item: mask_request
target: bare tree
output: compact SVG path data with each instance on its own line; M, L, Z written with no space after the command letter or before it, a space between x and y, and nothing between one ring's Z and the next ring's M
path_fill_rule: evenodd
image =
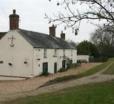
M114 26L101 26L103 27L99 27L99 28L95 30L95 32L91 34L91 40L94 44L99 45L112 46L110 47L114 46L114 29L113 31Z
M106 24L112 25L114 22L114 0L58 0L57 2L57 6L61 6L62 8L63 9L59 12L58 12L56 16L55 15L52 17L51 18L47 15L46 14L46 18L48 18L50 22L59 22L61 25L61 23L65 24L66 27L73 27L71 28L75 29L75 31L76 35L80 24L80 21L85 20L97 20L101 21L104 20ZM50 2L55 0L49 0Z
M97 47L99 51L99 52L102 56L106 56L110 57L114 56L113 52L114 54L114 29L113 31L114 26L101 26L103 27L99 27L95 32L91 34L91 40Z

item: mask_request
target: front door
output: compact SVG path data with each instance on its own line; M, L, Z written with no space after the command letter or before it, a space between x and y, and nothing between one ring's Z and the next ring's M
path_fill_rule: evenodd
M64 68L66 68L65 65L66 61L64 59L62 62L62 68L66 69Z
M57 63L54 63L54 73L57 73Z
M46 62L47 63L43 63L43 75L47 75L48 73L48 63Z

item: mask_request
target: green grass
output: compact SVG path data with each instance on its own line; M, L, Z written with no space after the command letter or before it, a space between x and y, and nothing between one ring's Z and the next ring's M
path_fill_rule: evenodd
M114 61L114 58L109 58L108 61Z
M107 67L110 63L109 61L107 62L106 62L102 64L96 66L92 68L87 71L80 74L79 73L79 77L82 77L91 75L96 73Z
M85 72L81 73L77 75L71 75L57 78L53 80L51 80L42 86L41 87L47 86L53 84L67 81L76 79L87 76L94 74L98 72L106 67L111 63L109 62L105 62L105 63L98 65L92 68Z
M104 74L114 74L114 63L103 73Z
M112 81L108 82L100 83L85 85L77 87L69 88L59 91L51 93L43 94L43 95L27 97L23 98L17 99L16 100L5 103L6 104L114 104L114 81Z

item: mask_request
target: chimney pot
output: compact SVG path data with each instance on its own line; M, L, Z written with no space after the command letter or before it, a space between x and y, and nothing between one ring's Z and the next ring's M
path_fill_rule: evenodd
M65 32L64 34L62 30L61 35L61 39L65 40Z
M55 38L56 34L56 26L52 25L53 26L49 27L49 35L54 36Z
M14 8L13 13L14 14L16 14L16 10Z

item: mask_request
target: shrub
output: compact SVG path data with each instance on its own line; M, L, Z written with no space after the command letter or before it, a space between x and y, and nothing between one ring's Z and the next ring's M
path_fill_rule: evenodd
M57 72L64 72L68 69L63 68L62 68Z
M105 62L109 59L106 57L99 57L95 58L90 58L90 62Z
M47 76L51 73L46 73L42 72L40 76Z

